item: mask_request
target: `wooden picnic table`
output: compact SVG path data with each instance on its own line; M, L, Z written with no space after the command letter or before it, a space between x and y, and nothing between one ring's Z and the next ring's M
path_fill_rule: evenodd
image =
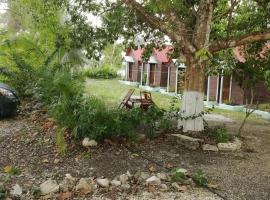
M152 97L150 92L145 91L141 91L140 94L140 96L132 95L134 93L134 89L131 90L129 90L129 91L124 98L119 106L119 108L126 108L131 109L133 108L135 104L139 104L142 109L144 110L148 110L149 107L155 103L152 101Z

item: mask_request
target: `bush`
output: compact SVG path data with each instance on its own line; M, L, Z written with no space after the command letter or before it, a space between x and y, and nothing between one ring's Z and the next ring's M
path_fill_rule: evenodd
M183 182L186 178L187 180L187 178L183 172L179 171L180 168L176 168L173 170L172 171L171 175L172 173L172 181L175 182Z
M93 96L87 96L83 95L84 91L83 84L83 78L79 75L72 73L68 70L60 70L54 71L46 70L39 73L41 78L38 81L35 94L38 99L45 104L53 117L61 126L65 127L74 133L74 136L79 139L86 137L100 141L108 138L125 137L132 140L135 140L137 136L137 131L143 130L150 139L156 137L159 133L156 129L166 129L168 124L164 118L164 111L154 106L144 113L139 107L131 110L121 109L108 109L102 100Z
M198 169L193 177L194 182L199 186L202 187L207 187L208 183L208 181L205 174L202 169Z
M230 138L232 138L230 134L228 134L227 129L224 127L217 127L213 130L212 134L213 138L214 138L216 143L225 143L230 142L228 141L232 139Z
M117 72L113 69L109 67L91 67L90 69L86 70L85 75L90 78L99 79L113 79L118 77Z

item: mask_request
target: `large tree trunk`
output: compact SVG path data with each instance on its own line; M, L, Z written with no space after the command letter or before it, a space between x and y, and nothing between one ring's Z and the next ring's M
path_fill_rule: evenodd
M203 119L200 115L203 111L204 105L203 101L204 99L204 85L205 79L204 68L204 64L199 62L198 60L192 58L188 58L186 63L187 67L186 69L185 80L185 87L183 95L182 106L181 111L181 115L183 118L179 120L179 127L183 127L183 131L185 132L190 131L200 131L204 130Z

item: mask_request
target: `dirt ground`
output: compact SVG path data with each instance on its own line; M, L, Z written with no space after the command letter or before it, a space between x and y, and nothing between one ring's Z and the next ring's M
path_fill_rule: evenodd
M4 166L10 165L18 167L22 171L22 175L13 179L13 183L17 183L23 185L24 187L36 185L49 178L60 180L67 172L76 177L96 177L103 176L112 178L128 171L134 173L137 171L148 171L149 167L153 166L159 171L166 171L162 166L179 166L187 169L194 173L198 168L202 168L206 173L210 183L218 184L217 192L227 199L234 200L270 200L270 122L261 120L256 122L248 122L243 132L245 137L244 146L241 151L232 153L220 153L196 151L188 150L183 147L178 145L166 137L133 145L127 149L125 143L120 144L108 143L101 144L96 148L86 149L77 144L73 144L69 146L69 151L65 155L59 154L55 144L55 134L50 131L44 131L42 124L33 122L33 118L29 115L12 119L0 121L0 165L1 171ZM234 132L239 126L240 121L226 122L228 129ZM184 199L179 196L173 199ZM3 173L0 172L0 181ZM194 196L189 199L196 199ZM54 162L57 158L59 162ZM165 199L161 197L157 199Z

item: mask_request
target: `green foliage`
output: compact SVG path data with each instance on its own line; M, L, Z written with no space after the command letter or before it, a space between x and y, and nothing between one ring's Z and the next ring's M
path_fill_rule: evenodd
M171 177L173 182L183 182L186 178L185 174L182 172L178 170L181 168L176 168L174 169L173 169L171 173Z
M216 143L226 143L232 140L232 135L228 133L226 127L224 126L217 126L213 128L207 127L206 128L204 131L205 134L212 139L215 140Z
M40 197L41 193L41 191L39 187L35 186L34 185L31 189L31 194L35 197L37 198Z
M67 149L67 146L64 135L65 129L58 129L56 133L56 144L58 148L59 152L63 154L66 153Z
M116 70L112 68L108 67L93 67L89 68L89 69L85 71L85 75L90 78L99 79L110 79L117 78L118 76Z
M5 199L6 195L6 190L2 188L0 188L0 199Z
M193 177L193 179L197 186L203 187L207 187L208 183L208 181L205 174L202 169L198 169Z
M227 143L231 138L231 134L230 136L227 132L227 129L224 127L217 127L213 133L214 134L213 136L215 139L216 143Z

